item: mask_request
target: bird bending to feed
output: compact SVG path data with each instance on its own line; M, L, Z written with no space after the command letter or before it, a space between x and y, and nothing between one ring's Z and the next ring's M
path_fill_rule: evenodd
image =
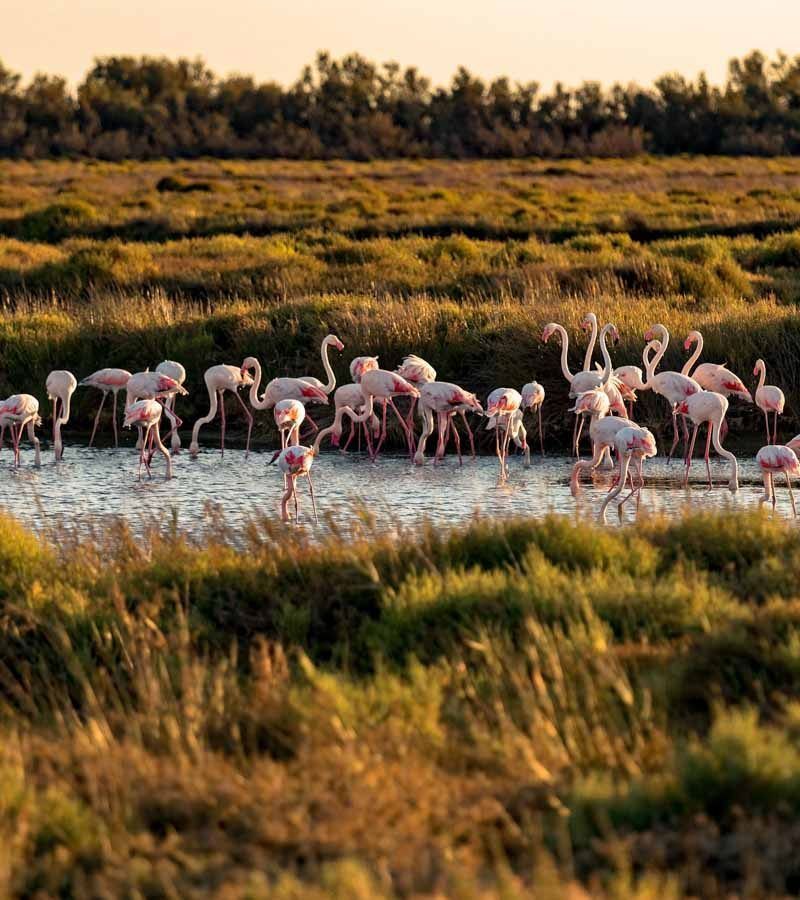
M131 375L129 371L119 368L103 368L80 380L79 386L93 387L102 391L103 396L95 418L88 447L92 446L100 417L108 392L113 393L112 423L114 438L114 446L118 448L117 413L117 394L126 387Z
M129 428L134 425L142 430L144 435L140 451L138 473L138 480L141 480L141 470L144 463L149 477L152 477L151 466L152 455L157 449L166 459L166 479L170 479L172 475L172 463L170 454L163 442L160 435L160 422L164 407L156 399L142 399L134 402L126 407L124 421L124 426Z
M281 437L281 449L289 445L299 445L299 431L306 414L304 405L295 399L280 400L275 406L273 415Z
M176 381L179 385L183 386L186 379L186 372L185 368L181 363L171 360L164 360L156 366L155 372L165 375ZM181 445L180 435L177 428L174 428L171 435L171 452L173 456L179 453ZM165 407L174 414L177 392L168 394L164 402Z
M199 451L198 437L201 427L215 419L219 407L221 419L221 455L224 455L226 420L224 401L225 390L232 392L242 407L248 422L247 447L248 452L253 422L253 417L238 393L239 388L254 384L253 380L247 371L244 364L240 367L222 364L210 367L204 374L204 379L209 396L210 404L209 414L195 421L189 451L192 456L196 456Z
M651 432L646 428L632 424L619 430L614 438L614 447L618 462L618 469L616 481L603 500L600 511L600 519L605 522L606 508L624 489L626 482L630 476L631 492L619 502L617 509L620 516L623 504L629 499L640 492L644 485L643 466L644 459L655 456L657 451L655 439ZM637 463L638 484L634 484L633 474L629 471L631 459L635 459Z
M684 486L688 486L689 476L696 438L700 425L707 424L708 431L704 456L709 483L709 489L713 487L709 458L710 447L712 443L718 455L729 460L731 468L728 487L733 492L738 491L738 465L735 455L722 446L720 438L720 431L730 404L725 396L712 391L703 390L686 398L678 407L678 413L688 416L694 425L691 441L685 460L685 469Z
M298 503L296 482L299 477L307 477L315 521L318 521L312 480L310 472L316 452L315 448L299 445L293 445L277 451L270 460L270 464L277 462L279 468L284 475L285 491L281 500L281 512L283 521L289 521L288 506L289 501L294 497L295 515L295 520L298 520Z
M506 462L508 446L511 432L510 418L519 410L522 400L521 394L513 388L498 388L491 392L487 399L486 416L491 419L496 417L506 419L505 428L495 426L495 436L496 452L500 465L500 483L507 481L508 473ZM503 434L502 443L500 437L501 430Z
M23 429L27 429L28 437L34 447L35 455L35 463L37 467L41 465L40 448L40 443L35 433L35 427L41 424L41 420L38 414L39 403L36 398L28 394L15 394L0 403L0 426L9 428L11 432L14 456L14 464L18 467L20 463L20 452L19 447Z
M77 386L77 381L74 375L66 370L55 370L49 374L46 380L46 387L48 398L53 402L53 444L56 462L63 458L63 447L61 433L62 427L67 424L70 416L70 410L71 398Z
M659 323L651 327L645 335L645 340L651 343L656 340L660 345L653 356L649 356L645 359L647 388L666 399L670 405L673 427L673 442L668 455L668 463L671 460L679 441L677 418L679 404L688 397L698 392L702 389L699 383L684 373L669 370L656 373L655 371L667 351L670 335L665 326ZM682 424L685 450L688 446L688 430L685 422L682 418Z
M410 383L419 388L426 384L435 382L437 378L437 372L427 361L416 355L411 354L404 357L401 364L395 371ZM412 397L409 410L405 420L413 435L413 416L417 400Z
M455 441L460 466L462 462L459 434L452 422L452 416L457 412L464 413L466 409L483 414L482 406L475 395L452 383L432 381L421 384L419 391L419 412L423 422L423 428L414 456L414 463L421 466L424 462L424 454L427 441L434 430L434 413L437 421L438 439L434 459L435 463L441 461L445 453L446 445L451 429Z
M625 418L610 415L610 403L606 394L600 387L580 394L572 410L577 415L590 415L589 433L592 441L592 456L590 460L578 459L573 467L570 480L571 493L575 496L578 492L582 470L594 471L600 464L604 456L613 448L617 433L624 428L634 426L634 422Z
M545 455L543 439L542 412L543 405L545 398L545 390L538 382L532 381L524 385L521 392L522 401L521 410L523 413L528 410L536 411L538 423L538 431L541 455Z
M178 380L168 375L154 371L147 370L131 375L126 385L126 408L137 400L144 399L162 400L165 407L167 398L173 397L177 394L188 395L187 391ZM173 413L169 418L172 427L167 439L173 440L179 428L183 423L181 419ZM140 428L136 448L141 449L143 438L143 429Z
M684 343L684 349L689 350L694 342L696 345L694 352L684 365L681 371L683 375L690 375L703 389L714 392L726 397L737 397L752 404L752 396L742 380L724 365L709 363L701 363L692 372L692 368L702 352L704 343L703 335L697 329L689 332Z
M380 368L377 356L360 356L353 359L350 364L349 370L354 383L359 383L362 375L364 372Z
M352 383L338 386L334 393L334 400L335 412L344 407L349 407L356 413L363 411L366 401L363 392L359 383ZM340 448L340 453L346 453L357 431L359 435L358 447L360 452L360 429L363 427L368 449L371 455L372 447L372 439L378 439L380 432L380 421L373 411L368 422L362 422L358 428L351 418L350 432L344 447ZM334 435L333 442L336 447L339 442L339 436Z
M785 394L779 387L772 385L765 385L766 367L763 359L758 359L754 368L753 375L760 377L755 393L755 404L764 412L767 442L777 446L777 418L783 413L785 404ZM773 426L772 435L770 438L769 417L769 412L773 412Z
M792 489L791 480L791 475L800 475L800 462L794 450L788 446L770 444L760 449L755 457L763 477L765 492L759 502L771 502L774 510L776 503L774 484L774 475L782 472L786 479L789 495L794 517L798 516Z

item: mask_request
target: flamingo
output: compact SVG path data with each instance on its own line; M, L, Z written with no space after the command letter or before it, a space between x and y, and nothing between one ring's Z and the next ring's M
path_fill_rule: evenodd
M366 371L374 370L379 368L378 356L360 356L354 358L351 362L349 368L351 377L355 383L359 383L362 374Z
M783 413L785 404L785 394L778 386L764 384L766 376L766 368L763 359L758 359L753 370L754 376L760 376L755 393L755 404L764 412L767 437L768 444L770 440L769 417L770 412L774 413L772 437L771 441L772 445L777 445L777 417Z
M404 357L401 364L395 371L413 385L418 388L425 384L436 382L437 372L428 362L416 355L411 354ZM406 421L409 429L413 429L413 416L416 405L416 398L412 398Z
M756 459L763 476L765 493L760 502L771 502L774 510L776 503L774 487L774 475L783 471L786 481L794 517L798 516L791 483L791 475L800 475L800 462L794 450L789 446L770 444L757 451Z
M274 418L281 436L281 449L289 445L299 445L299 431L306 414L304 405L297 400L287 399L278 402L274 408Z
M570 480L570 488L573 495L577 495L581 473L585 469L591 472L599 466L604 456L613 448L617 433L624 428L634 426L635 423L625 418L610 416L610 403L606 394L600 387L580 394L572 411L577 415L588 414L590 418L589 433L592 440L593 451L591 460L578 459L573 467Z
M527 440L527 431L524 426L523 413L522 406L514 413L508 417L497 417L490 419L486 426L487 430L493 430L498 429L503 432L510 427L511 439L515 444L524 454L524 464L527 468L530 464L530 449Z
M616 381L612 376L611 360L605 342L606 335L611 334L615 343L619 338L616 328L612 325L605 325L600 334L601 347L606 367L601 372L585 370L574 374L570 372L567 361L568 345L568 335L564 327L552 321L546 325L541 338L546 343L553 334L558 334L561 340L561 370L570 386L569 397L573 398L584 392L604 385L614 410L623 416L628 415ZM573 453L577 455L577 447L582 427L576 416L573 433ZM592 327L592 314L587 314L580 326L585 329Z
M483 409L476 396L455 384L437 381L431 381L422 384L419 389L419 412L423 422L423 428L414 457L414 463L421 466L424 462L424 453L427 440L434 430L434 413L436 414L438 426L438 441L434 459L437 463L443 458L448 437L450 432L452 417L457 411L463 413L467 409L483 414ZM462 462L460 448L460 440L457 430L452 426L460 466Z
M39 439L35 436L35 427L41 424L41 420L38 414L39 403L36 398L28 394L15 394L0 403L0 422L4 429L7 425L11 431L14 455L14 463L17 468L20 463L20 455L19 446L23 429L27 428L28 437L34 447L35 455L35 464L38 468L41 463Z
M53 443L56 462L63 458L63 446L61 436L61 428L69 421L71 397L77 386L77 381L74 375L66 370L55 370L50 373L46 380L47 397L53 401Z
M204 379L209 396L210 404L209 414L198 419L194 424L189 451L191 456L196 457L199 451L198 437L201 427L214 419L219 407L221 418L221 455L224 455L226 420L224 402L224 391L231 391L242 407L248 422L247 451L249 453L249 445L253 422L253 417L242 400L238 393L240 388L253 384L253 380L244 366L239 367L223 364L210 367L204 374Z
M714 392L726 397L737 397L752 404L752 396L740 378L723 365L708 363L699 364L692 373L692 368L703 351L704 340L701 332L694 330L689 332L684 343L684 349L689 350L694 342L697 345L694 352L684 365L681 374L690 375L703 389Z
M187 395L188 392L177 379L162 373L147 370L130 376L126 385L126 408L138 399L153 399L162 401L162 405L166 407L168 399L178 394ZM169 417L172 428L168 437L174 439L179 427L184 423L173 413ZM136 447L140 449L142 445L142 437L143 429L140 428Z
M125 388L131 376L129 371L119 368L103 368L80 380L79 386L93 387L102 391L103 395L100 406L95 417L92 432L88 447L92 446L99 420L106 397L110 391L113 395L112 423L114 436L114 446L118 448L118 437L116 416L117 400L117 395L119 391Z
M535 410L537 414L541 456L545 455L543 440L542 415L542 409L545 398L545 389L535 380L524 385L521 392L522 400L521 411Z
M626 501L641 491L644 485L643 468L644 459L655 456L657 452L655 438L648 429L637 425L632 424L617 431L614 440L614 447L618 462L618 470L616 482L609 491L603 501L600 511L600 518L604 523L608 504L617 497L624 488L626 482L630 476L631 491L616 507L621 517L621 508ZM634 485L633 475L628 473L632 457L638 461L639 485Z
M500 464L500 482L503 483L507 480L508 474L506 463L508 444L512 428L509 421L515 412L519 410L523 399L519 392L511 388L498 388L490 393L487 400L486 416L490 419L497 417L505 419L505 428L495 426L495 435L496 451ZM504 433L502 443L499 438L501 429Z
M165 408L156 399L141 399L126 406L123 426L129 428L134 425L145 432L140 452L138 472L138 480L141 481L141 470L144 463L149 477L152 477L150 462L153 453L157 450L164 455L166 462L166 480L172 479L172 463L170 454L163 442L160 435L160 423L162 412ZM151 452L148 456L148 448Z
M334 393L334 404L336 412L342 407L349 407L356 412L362 411L366 402L363 392L359 383L352 383L337 387ZM373 412L368 425L365 421L362 426L366 436L367 444L371 452L371 439L370 430L375 439L379 438L380 430L380 421ZM350 431L347 441L340 452L345 453L358 429L352 421ZM359 451L360 449L360 436L359 438Z
M732 493L738 491L738 464L735 455L724 448L720 441L720 432L729 404L727 397L712 391L703 390L691 395L678 406L678 413L688 416L694 425L691 441L685 462L684 487L688 486L688 482L695 442L700 425L705 423L709 426L704 457L709 481L709 488L713 487L709 458L710 446L712 442L718 455L729 460L731 468L728 486Z
M355 425L367 421L373 416L375 399L383 404L383 412L380 435L377 444L371 452L371 458L375 462L387 435L386 427L387 405L392 407L399 422L405 433L410 453L412 437L407 424L394 403L394 397L405 396L419 397L419 390L399 375L388 370L376 369L362 373L360 385L365 402L362 412L357 415L351 408L344 406L337 411L333 424L319 433L315 441L314 448L319 448L322 437L332 434L332 444L338 446L342 428L341 423L343 417L346 413Z
M636 391L644 391L650 389L643 377L643 370L637 365L624 365L613 369L613 375L620 381L620 389L628 403L628 418L633 416L633 404L637 399ZM661 342L655 341L650 341L643 350L642 359L646 370L650 353L653 349L657 349Z
M284 476L285 491L281 500L281 512L283 521L289 521L288 506L290 499L294 498L295 512L295 521L298 517L298 503L296 485L297 478L306 477L308 482L314 514L315 522L318 521L312 481L310 472L317 449L300 445L292 445L275 452L269 464L277 463Z
M658 341L660 345L652 357L645 353L646 379L646 387L667 400L670 405L673 425L673 442L668 455L668 462L670 462L679 441L677 418L678 412L676 407L688 397L702 390L700 384L683 372L665 371L655 374L656 369L661 361L668 347L670 336L665 326L659 323L651 327L645 335L645 340L649 342ZM688 443L688 432L685 421L682 421L684 436L684 443Z
M251 356L245 362L251 368L257 368L256 391L251 389L250 396L251 404L257 409L269 409L282 399L297 399L305 405L311 402L328 403L328 395L334 391L336 384L336 378L329 360L329 347L333 346L341 352L345 346L335 334L328 334L321 343L321 357L328 381L324 384L318 379L312 376L301 376L300 378L284 377L275 378L267 384L261 400L254 403L253 398L256 393L261 374L260 364ZM318 430L317 424L307 411L306 418L314 433ZM302 382L315 390L306 394L297 382Z
M168 376L183 386L186 379L186 372L185 368L181 363L171 360L164 360L156 366L155 372ZM171 439L171 451L173 456L179 453L181 445L180 435L177 429L173 429ZM168 409L174 414L176 399L176 393L171 393L166 397L164 405Z

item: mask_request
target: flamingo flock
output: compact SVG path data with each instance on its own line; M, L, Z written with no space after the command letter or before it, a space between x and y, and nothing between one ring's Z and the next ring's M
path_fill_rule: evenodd
M306 478L316 516L311 468L326 437L339 448L346 418L351 429L341 452L346 453L355 436L364 440L369 458L376 461L387 438L387 417L391 409L403 434L409 458L416 466L424 465L428 440L437 432L433 463L440 464L451 441L462 465L461 439L457 418L468 436L471 455L475 458L475 439L468 415L486 419L485 429L493 432L501 485L508 480L511 443L523 454L524 465L530 465L530 450L524 418L528 412L536 414L540 454L545 454L542 419L545 391L537 381L530 381L520 389L502 386L489 392L485 408L476 395L455 383L439 380L436 369L419 356L409 353L395 370L382 369L377 356L357 356L350 364L351 383L338 386L329 355L332 348L341 353L345 346L335 334L327 334L319 348L327 382L309 376L272 378L261 393L262 367L257 357L246 357L241 364L215 364L203 373L210 410L193 425L188 454L198 455L200 429L220 416L220 453L224 456L226 429L225 393L233 394L247 422L245 459L249 454L255 411L272 410L281 445L272 458L284 478L281 513L289 521L291 503L298 517L297 481ZM738 461L724 445L730 402L755 403L764 416L767 443L755 456L765 484L761 501L776 505L774 476L784 475L794 515L796 508L791 479L800 473L800 434L784 445L777 442L778 418L785 410L785 395L779 387L766 384L766 363L758 358L752 374L758 379L753 396L742 380L725 365L699 361L704 347L702 334L694 329L685 337L684 350L692 351L681 371L659 370L671 338L666 326L656 322L643 336L642 364L613 365L608 342L617 343L619 335L613 322L600 327L596 314L587 313L580 325L590 336L581 371L569 370L569 334L560 323L550 322L543 329L544 344L555 334L560 338L560 366L574 404L573 454L577 457L570 474L570 490L578 495L582 477L607 464L615 469L612 484L599 510L602 519L613 502L619 511L625 502L640 495L644 482L644 462L658 453L653 433L633 420L638 393L649 390L666 400L674 431L667 461L672 459L683 436L683 485L687 487L698 433L706 425L704 461L710 490L714 486L710 463L710 448L729 463L728 489L738 491ZM78 381L69 370L51 371L45 386L52 408L52 445L56 461L63 459L62 429L69 423L72 395L79 386L102 392L88 446L93 444L108 394L113 394L111 421L115 448L118 444L118 393L125 391L123 426L138 429L139 480L143 469L152 477L151 465L156 452L165 458L167 479L172 476L173 457L181 451L180 429L183 423L175 411L176 397L187 394L185 366L166 359L153 369L135 373L119 368L104 368ZM15 466L20 465L20 443L25 432L34 448L36 466L42 461L36 427L41 425L38 400L30 394L15 394L0 403L0 450L7 428L10 432ZM320 429L309 413L308 405L328 405L333 396L335 413L332 425ZM580 458L580 443L587 419L591 457ZM301 444L302 426L315 438L312 445ZM603 364L594 364L594 350L598 341ZM415 429L415 413L422 427L418 438ZM161 424L167 422L166 444L161 434ZM407 402L404 413L397 405Z

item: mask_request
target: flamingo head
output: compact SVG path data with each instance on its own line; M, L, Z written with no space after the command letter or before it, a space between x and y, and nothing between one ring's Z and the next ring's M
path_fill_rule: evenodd
M244 359L242 364L240 368L240 373L243 378L249 373L249 370L255 370L257 364L257 360L253 357L248 357Z
M484 411L481 403L478 399L475 394L465 392L461 402L477 413L482 415Z
M555 333L556 329L556 323L550 323L545 326L541 338L544 343L547 343L550 337Z
M652 327L645 333L644 337L645 341L649 342L654 340L656 338L655 331Z
M338 337L334 334L330 334L326 336L325 341L326 345L331 345L335 347L340 352L344 350L344 345Z
M580 324L581 329L585 332L589 332L596 324L596 317L594 313L590 313L585 315Z
M753 372L753 376L759 376L761 371L765 366L763 359L758 359L755 364Z
M618 344L620 339L619 333L615 325L611 324L609 327L608 332L614 345Z
M693 344L701 340L701 335L697 330L693 330L688 333L686 338L684 342L684 349L689 350Z

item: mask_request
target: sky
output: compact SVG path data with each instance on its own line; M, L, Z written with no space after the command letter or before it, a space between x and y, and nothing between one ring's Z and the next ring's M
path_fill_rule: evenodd
M728 59L758 48L772 56L779 49L791 55L800 54L800 0L547 0L280 0L0 0L0 62L29 79L36 71L64 75L73 87L83 76L96 56L118 54L202 57L217 74L243 73L289 85L323 48L338 57L354 50L377 62L392 61L415 66L437 84L447 84L458 65L463 65L485 79L507 74L514 81L537 81L546 89L559 80L570 86L585 80L647 84L668 71L693 77L704 70L715 84L724 80Z

